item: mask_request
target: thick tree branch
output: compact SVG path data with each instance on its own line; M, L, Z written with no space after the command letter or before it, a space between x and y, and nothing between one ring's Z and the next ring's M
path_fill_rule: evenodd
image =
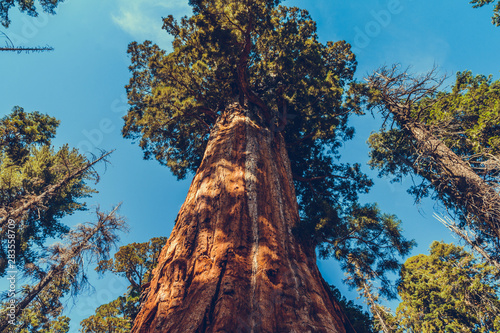
M250 22L244 35L245 40L244 44L237 67L238 83L240 90L240 105L244 106L245 102L245 96L249 102L257 106L261 110L264 120L268 123L272 120L271 111L267 105L251 90L248 77L248 63L249 57L253 44L251 40L251 35L253 28L252 22Z

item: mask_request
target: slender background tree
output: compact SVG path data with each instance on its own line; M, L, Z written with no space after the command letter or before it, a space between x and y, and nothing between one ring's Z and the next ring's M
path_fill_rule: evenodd
M65 235L65 244L56 244L49 247L49 254L43 256L47 264L43 266L28 265L27 275L35 283L24 286L14 305L14 312L10 311L12 296L3 305L2 309L5 316L10 315L9 320L4 320L0 325L0 332L50 332L60 326L60 330L67 328L67 318L60 317L62 306L60 298L69 293L74 296L78 295L85 287L87 283L87 265L103 260L108 260L111 250L119 240L118 232L126 230L127 227L123 218L117 215L118 205L109 213L104 213L96 210L97 222L81 224L77 226Z
M500 195L498 194L500 163L499 155L500 129L498 125L500 118L500 85L498 81L493 82L491 78L480 75L474 76L469 72L460 72L451 91L438 91L441 80L433 72L420 76L413 76L395 66L391 68L382 68L368 79L368 84L371 89L371 107L379 107L386 119L386 124L394 124L389 128L384 126L380 132L372 135L369 140L371 148L371 166L380 169L380 175L393 175L395 181L400 181L403 176L415 174L423 178L422 182L418 183L409 190L417 200L430 195L439 200L451 215L459 221L457 225L460 234L465 235L470 230L470 241L498 262L500 245Z
M70 230L60 219L77 211L86 209L85 203L80 201L96 192L86 183L98 181L99 177L94 167L97 163L106 161L108 152L93 160L89 160L76 150L65 145L58 149L51 146L51 140L55 135L59 123L55 118L36 112L28 113L16 106L11 113L0 120L0 245L0 275L4 275L7 263L8 243L8 220L14 221L15 231L16 265L22 271L26 264L36 264L38 258L44 252L45 240L52 238L58 238Z

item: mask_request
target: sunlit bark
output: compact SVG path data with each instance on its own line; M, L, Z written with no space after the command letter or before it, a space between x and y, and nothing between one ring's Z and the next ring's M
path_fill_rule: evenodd
M292 234L292 229L299 219L298 207L288 158L281 134L271 132L256 119L250 111L235 104L229 107L219 120L212 132L203 160L192 183L185 202L180 211L173 231L161 254L148 289L148 294L134 325L132 332L353 332L351 326L339 306L330 295L316 265L314 250L305 250Z

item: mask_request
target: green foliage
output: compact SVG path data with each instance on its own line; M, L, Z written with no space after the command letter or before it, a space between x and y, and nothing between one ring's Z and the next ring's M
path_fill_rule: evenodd
M78 225L65 235L63 244L57 243L49 247L43 256L42 265L29 264L26 268L26 275L34 282L30 285L24 285L17 298L12 314L9 308L9 314L15 318L15 326L6 321L0 322L0 332L17 332L21 333L34 332L41 332L45 333L61 331L66 333L69 319L60 315L63 309L60 299L66 295L77 296L87 285L87 278L86 271L87 265L97 261L108 260L110 250L120 240L116 232L126 230L126 225L124 219L116 214L119 205L108 214L96 210L97 222ZM5 302L3 306L7 308L9 304ZM9 293L9 299L14 296Z
M497 170L490 170L486 167L481 168L481 162L487 161L489 156L497 156L500 152L500 94L500 81L492 81L492 78L481 75L473 76L470 71L457 73L456 80L451 92L435 92L419 102L412 111L412 117L432 129L438 137L442 139L457 155L470 157L472 165L477 165L477 170L485 169L482 173L488 180L495 176ZM395 160L387 155L391 150L383 147L397 147L402 151L410 142L404 139L402 131L398 130L391 130L373 136L370 140L370 144L376 148L372 153L372 159L371 164L380 168L383 175L392 174L408 174L401 160ZM406 157L409 161L406 165L410 164L415 158Z
M342 308L343 312L345 313L353 327L356 333L374 333L376 332L373 328L372 318L368 312L362 310L362 306L356 304L351 300L347 300L335 286L330 285L330 289L333 295L338 302Z
M5 275L8 261L11 271L16 265L21 272L32 281L33 285L26 285L17 297L15 312L17 325L13 326L6 321L0 322L0 331L25 333L30 332L67 332L69 328L69 318L61 316L62 306L60 299L69 293L76 296L87 281L84 264L96 260L106 260L111 246L117 241L116 231L124 228L123 220L115 216L115 210L107 215L97 211L99 221L95 224L79 225L72 230L60 222L61 218L76 211L85 209L85 204L77 200L87 197L95 191L86 185L86 181L96 181L98 176L92 168L94 164L103 159L107 154L93 161L89 161L75 149L71 149L66 145L58 149L51 146L51 140L55 135L59 122L55 119L37 112L27 113L20 107L15 107L11 113L0 120L0 218L1 225L0 275ZM66 245L56 244L48 247L45 243L49 238L65 237ZM13 234L7 232L14 230L15 238L10 238ZM15 256L10 252L14 244ZM6 308L8 304L4 303L2 307Z
M128 49L132 59L131 69L133 76L127 88L129 100L132 106L128 113L123 131L125 137L136 139L140 138L140 145L144 149L146 158L154 157L161 163L168 166L180 179L189 171L194 172L201 161L209 131L219 113L245 93L237 73L245 43L244 36L252 39L251 52L245 67L251 89L276 117L267 119L268 126L278 128L281 121L294 122L286 127L287 143L302 147L304 152L316 147L314 152L297 157L303 160L308 157L313 160L318 151L324 151L321 157L327 158L326 152L335 154L341 143L340 138L351 138L353 131L346 126L348 110L343 107L342 99L345 88L352 78L356 64L354 56L345 42L322 44L317 40L315 24L306 12L293 8L280 7L265 10L264 1L252 1L249 8L237 1L208 1L198 15L182 19L180 25L171 17L164 19L164 28L174 36L174 51L167 55L149 42L139 45L133 42ZM262 10L254 10L255 6L264 6Z
M63 309L63 305L60 300L64 295L68 293L71 287L71 282L68 278L73 270L68 269L69 274L56 279L33 300L20 316L16 317L16 325L8 327L8 332L13 333L64 333L69 332L69 326L70 318L61 315ZM32 287L26 285L22 287L21 296L28 294ZM8 311L8 303L6 302L1 305L1 312Z
M152 277L151 272L156 267L161 250L167 241L167 237L156 237L145 243L133 243L120 247L119 251L114 255L114 259L100 261L96 269L100 274L109 271L127 278L130 283L130 285L126 294L107 304L102 305L97 309L95 314L82 321L80 331L84 333L125 332L129 332L132 324L139 311L141 294L145 284L149 282Z
M495 6L493 12L494 10L494 14L492 18L492 23L497 26L500 26L500 1L498 1ZM473 8L478 8L495 2L495 0L471 0L470 3L473 4Z
M0 22L3 26L7 28L11 22L9 18L9 11L12 7L17 6L20 11L27 14L27 15L36 17L38 14L38 10L35 5L35 0L2 0L0 3ZM45 13L55 14L55 9L59 4L65 0L39 0L38 2Z
M373 322L374 332L394 332L397 330L398 324L393 314L392 313L390 308L383 306L379 304L375 304L370 307L371 311L377 313L376 318L375 316Z
M13 108L12 113L4 117L0 121L0 149L5 152L10 159L16 164L22 164L29 154L29 148L35 144L42 145L49 145L51 139L56 135L56 129L60 122L52 117L37 112L25 113L22 107L17 106Z
M464 156L476 154L485 155L489 154L497 156L500 152L500 81L492 81L492 76L486 77L482 75L473 76L470 71L457 73L456 81L451 93L440 92L435 95L436 103L432 103L429 113L423 120L427 125L445 127L443 135L445 143L459 155ZM426 108L432 101L422 101L421 108ZM486 159L484 158L479 160L472 160L472 163L477 163Z
M409 258L405 263L401 272L401 280L398 290L402 301L397 309L396 320L399 324L398 332L498 332L500 328L500 285L497 278L499 272L492 267L477 261L472 254L468 253L461 247L440 242L433 242L429 256L422 254Z
M119 297L119 298L109 303L102 305L96 309L96 314L80 322L81 327L79 332L86 333L129 333L134 319L124 316L126 302L125 297Z
M76 211L85 209L85 204L77 201L96 192L85 183L96 180L97 174L91 169L70 176L71 172L81 169L90 163L85 157L66 145L57 150L49 144L54 136L59 122L53 118L36 112L27 113L21 108L15 107L13 112L0 120L0 210L2 217L9 216L15 211L20 212L13 218L16 222L16 263L21 270L25 264L36 261L43 249L45 240L58 237L67 232L67 228L59 219ZM7 247L6 227L2 227L0 246L0 275L5 274Z
M465 160L477 174L493 187L497 187L500 164L500 81L492 81L491 77L481 75L473 76L471 72L457 72L456 81L451 91L430 91L421 99L412 103L411 116L413 120L426 126L429 130L458 156ZM380 176L394 176L393 181L400 181L404 176L416 174L423 177L423 181L412 186L409 191L417 200L430 195L435 199L439 199L449 211L459 216L462 228L473 218L453 191L448 190L445 175L441 172L439 162L418 153L417 147L421 144L409 136L405 129L394 127L389 129L384 128L378 133L372 134L368 140L371 148L369 164L374 168L378 168ZM478 243L498 248L500 240L478 228L474 232L479 235Z
M381 214L375 206L360 207L357 203L358 193L367 193L373 182L361 172L359 164L338 164L339 150L344 141L352 138L354 130L347 125L349 113L360 111L359 89L364 86L354 84L353 77L357 63L349 45L344 41L321 43L316 33L316 24L305 10L278 6L279 1L264 1L202 0L190 2L195 14L177 21L171 16L164 19L164 29L174 37L172 52L168 54L149 41L142 44L130 43L129 50L132 76L127 91L131 107L125 118L124 137L138 140L146 158L154 158L168 167L179 179L196 170L201 162L209 134L219 115L232 103L238 101L256 110L261 124L283 135L287 146L302 220L296 231L302 241L313 249L322 243L322 255L333 255L343 263L344 268L352 267L352 257L363 262L361 269L370 276L378 276L383 282L385 295L394 296L385 273L398 269L397 255L405 255L414 244L402 237L399 222L395 218ZM355 276L353 286L357 285Z
M96 270L101 273L109 271L127 278L133 288L139 291L142 285L150 281L152 269L157 265L159 255L161 250L166 243L167 239L166 237L153 237L149 242L139 243L133 243L120 247L119 251L114 255L114 259L99 262Z
M315 225L316 230L312 231L302 229L300 233L313 234L321 238L316 241L320 244L319 249L320 256L325 258L332 256L340 262L342 269L349 274L346 281L352 288L362 288L365 282L362 276L371 279L378 279L381 284L381 293L386 297L391 299L396 297L396 292L387 276L389 272L398 273L400 266L398 257L407 255L416 242L405 239L402 235L401 222L393 215L383 214L376 205L367 205L363 206L353 205L346 218L340 220L336 215L336 211L330 206L317 211L313 218L320 222ZM309 225L307 220L304 226Z

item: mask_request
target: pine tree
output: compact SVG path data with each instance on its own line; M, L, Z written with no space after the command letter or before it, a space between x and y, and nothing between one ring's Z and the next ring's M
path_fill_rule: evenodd
M469 72L458 73L456 82L451 91L438 91L441 80L432 72L420 77L403 72L396 66L392 68L382 68L368 79L368 85L373 90L369 92L371 107L379 107L387 123L392 121L395 125L371 136L369 140L372 149L370 165L380 169L380 175L393 175L395 181L401 180L403 176L416 174L423 178L422 182L412 187L409 192L416 196L417 200L430 195L441 202L450 214L457 218L462 235L475 235L469 240L480 248L495 260L499 261L500 237L500 197L498 193L500 164L500 129L498 125L500 117L500 81L492 82L492 77L474 76Z
M433 215L445 226L465 241L474 251L476 253L483 257L484 261L500 270L500 263L496 256L492 256L486 251L485 246L478 241L479 238L477 234L467 230L460 226L448 216L443 218L436 214Z
M150 42L130 44L132 79L127 87L130 109L125 119L124 136L138 141L147 158L155 158L181 179L191 172L196 174L171 236L163 249L148 290L148 296L134 324L132 332L214 332L218 330L237 332L263 331L338 332L352 331L352 327L331 295L316 266L315 248L322 244L322 255L335 255L348 267L348 254L363 253L359 261L362 269L382 278L387 271L398 270L397 254L406 254L413 244L401 236L400 222L393 217L381 214L374 205L360 206L357 202L358 193L367 191L372 183L360 170L360 166L337 163L339 146L353 135L353 129L347 125L348 115L359 108L358 99L347 94L356 66L355 57L346 41L320 43L316 34L316 25L305 10L278 6L279 1L191 0L194 16L182 18L179 23L171 16L164 19L164 29L174 37L173 52L168 54Z
M93 166L105 160L109 153L105 153L93 160L89 160L77 151L65 145L57 150L51 146L51 140L55 135L59 123L55 118L36 112L27 113L21 107L15 107L12 113L0 119L0 228L0 275L4 275L8 259L14 258L14 254L9 251L9 232L15 235L16 265L23 272L25 264L36 264L39 254L44 252L45 239L57 238L68 232L69 228L59 220L76 211L86 209L85 203L78 201L96 192L86 184L90 181L97 182L99 177Z
M67 267L67 272L66 276L58 276L45 288L38 293L35 297L14 320L15 324L8 326L3 332L14 333L53 333L51 332L64 333L69 332L69 328L70 318L61 314L64 308L62 298L71 292L71 282L68 278L73 271L73 267ZM1 308L2 314L6 319L4 323L7 324L7 321L13 320L13 317L9 317L11 308L8 303L4 303ZM21 295L28 294L32 287L28 285L23 285L20 291Z
M108 259L110 250L119 239L117 233L127 229L124 219L116 214L119 207L119 204L108 214L96 210L97 222L78 225L65 235L65 244L57 243L48 248L49 254L44 257L46 264L45 270L42 266L29 265L27 272L34 282L32 285L26 285L17 297L13 311L9 311L12 297L4 304L2 310L8 314L9 320L5 320L0 323L0 332L51 332L56 330L54 326L60 326L68 320L59 316L63 308L59 299L69 293L74 296L78 295L87 283L86 266L93 262Z
M483 263L478 263L476 258L461 247L440 242L434 242L431 246L429 255L422 254L409 258L405 263L401 272L401 281L398 288L402 301L396 311L396 321L399 325L398 332L421 332L425 333L436 332L498 332L500 328L500 301L499 296L500 288L497 277L498 269Z

